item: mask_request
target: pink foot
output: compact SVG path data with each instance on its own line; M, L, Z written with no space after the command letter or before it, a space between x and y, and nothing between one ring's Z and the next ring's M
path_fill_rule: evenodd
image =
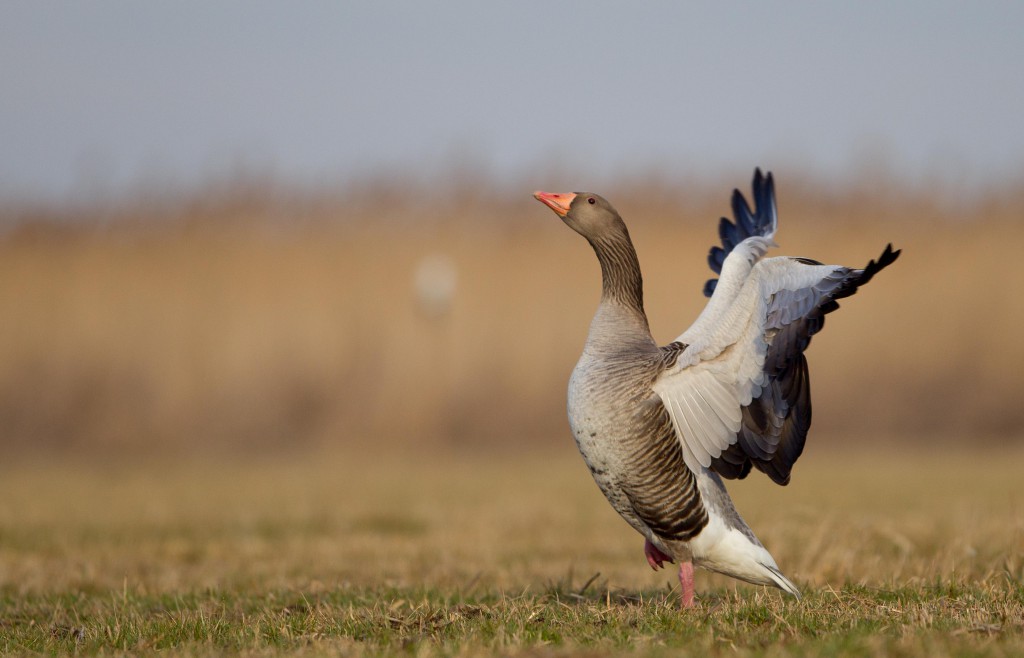
M694 607L694 572L691 560L680 563L679 578L681 589L681 606L685 609Z
M647 540L645 540L644 552L648 562L652 568L652 569L657 570L664 566L664 562L674 563L674 560L669 556L665 554Z

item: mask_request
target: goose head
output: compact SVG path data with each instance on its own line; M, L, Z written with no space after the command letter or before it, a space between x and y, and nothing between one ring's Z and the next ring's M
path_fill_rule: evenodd
M625 228L624 222L611 204L599 195L585 192L569 193L553 193L538 191L533 196L552 209L567 225L592 242L611 235L622 234Z

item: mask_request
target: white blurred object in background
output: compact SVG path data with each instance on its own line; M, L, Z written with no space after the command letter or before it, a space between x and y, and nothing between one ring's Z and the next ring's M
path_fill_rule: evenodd
M429 317L436 318L444 317L450 312L457 285L457 269L453 260L448 255L433 253L421 258L414 271L413 283L417 304L421 311Z

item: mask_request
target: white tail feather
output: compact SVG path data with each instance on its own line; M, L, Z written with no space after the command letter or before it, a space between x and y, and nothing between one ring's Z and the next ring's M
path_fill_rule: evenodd
M792 595L798 600L801 598L801 594L797 587L781 573L777 567L761 564L769 572L769 576L773 581L775 586L784 591Z
M777 587L799 599L800 591L780 571L774 559L755 537L752 532L736 511L719 477L707 468L697 472L697 484L708 513L708 525L688 543L694 563L703 568L730 576L750 583Z

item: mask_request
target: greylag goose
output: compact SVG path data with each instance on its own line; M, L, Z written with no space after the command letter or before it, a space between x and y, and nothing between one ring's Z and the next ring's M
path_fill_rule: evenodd
M753 179L753 211L737 189L731 200L735 222L723 218L718 229L723 245L712 247L708 263L719 278L708 281L703 292L711 298L692 326L667 345L660 348L651 336L643 305L641 269L625 223L610 203L597 194L536 192L534 196L591 243L601 267L603 290L584 348L569 382L567 411L576 443L598 486L616 511L645 538L644 554L653 570L678 561L682 606L694 606L693 565L752 583L777 587L799 598L799 593L736 510L721 479L745 478L754 467L782 486L789 482L791 470L803 449L811 418L808 369L804 353L812 336L822 328L826 315L900 255L889 244L877 260L857 269L793 257L762 258L775 241L777 214L772 175L763 176L758 168Z

